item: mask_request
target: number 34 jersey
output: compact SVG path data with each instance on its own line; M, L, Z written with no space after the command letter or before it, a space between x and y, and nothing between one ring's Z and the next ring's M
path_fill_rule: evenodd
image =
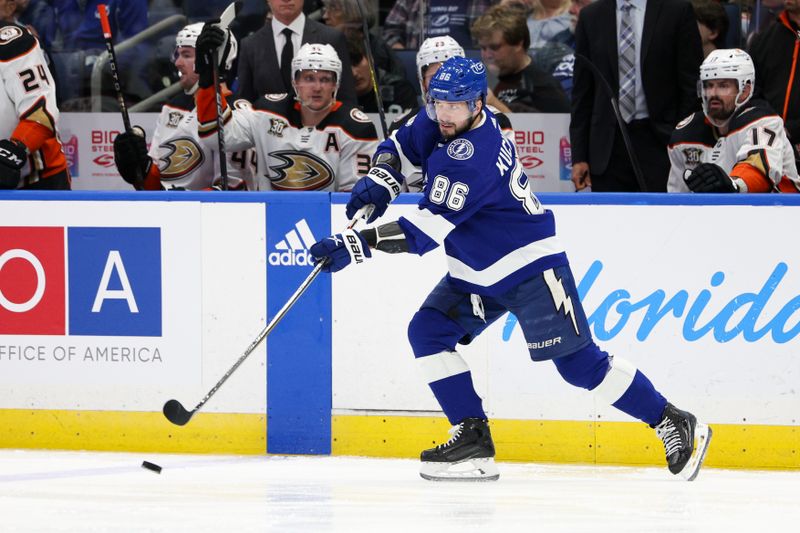
M680 122L673 131L668 149L671 167L667 188L668 192L690 192L683 178L685 170L692 170L700 163L714 163L728 174L743 179L747 184L750 192L799 192L800 186L793 148L786 135L783 120L770 109L765 102L753 100L734 112L729 122L729 132L725 135L720 135L715 127L709 123L703 113L697 112Z
M504 136L494 115L485 109L476 126L451 140L444 140L437 124L423 111L408 121L380 145L379 150L401 153L428 176L423 197L414 213L398 221L407 239L410 251L421 255L443 244L448 264L448 277L456 287L474 294L496 296L503 293L549 268L568 264L565 251L555 234L555 224L552 212L542 207L519 163L514 143Z

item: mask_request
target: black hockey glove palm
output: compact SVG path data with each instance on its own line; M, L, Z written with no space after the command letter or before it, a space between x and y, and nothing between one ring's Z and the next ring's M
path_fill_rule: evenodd
M729 176L718 165L711 163L701 163L688 175L683 177L690 190L697 193L734 193L738 192L738 188Z
M135 186L141 186L142 181L147 176L151 163L151 159L148 155L146 143L143 130L137 126L132 132L124 132L119 134L114 140L114 158L118 171L125 181Z
M25 164L27 157L27 149L21 142L8 139L4 139L0 141L0 189L15 189L18 187L21 175L20 171Z
M212 87L213 83L213 62L216 51L221 47L224 47L224 55L230 52L230 46L227 45L228 41L228 32L221 29L214 25L220 20L216 19L205 23L201 32L196 41L195 58L195 70L199 76L198 85L202 88ZM225 65L227 58L223 57L221 61L221 65ZM224 66L217 71L223 72Z

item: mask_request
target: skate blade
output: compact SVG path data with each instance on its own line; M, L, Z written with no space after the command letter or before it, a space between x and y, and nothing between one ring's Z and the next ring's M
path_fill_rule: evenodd
M697 422L695 429L695 445L693 453L686 465L679 474L687 481L693 481L697 476L704 460L712 435L712 430L708 425Z
M424 479L432 481L495 481L499 479L499 472L494 462L494 458L476 458L457 463L433 462L422 462L421 466L420 475Z

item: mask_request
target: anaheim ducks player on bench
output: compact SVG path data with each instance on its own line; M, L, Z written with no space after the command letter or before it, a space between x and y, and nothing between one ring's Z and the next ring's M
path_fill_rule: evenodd
M219 187L221 182L216 144L205 146L197 133L197 117L194 100L199 78L195 70L196 42L205 23L194 23L186 26L177 33L173 58L183 91L164 105L158 119L149 152L147 148L143 130L137 126L134 132L123 132L114 139L115 164L124 180L136 186L140 175L144 181L140 186L146 190L205 190ZM254 152L250 150L227 154L228 186L231 190L253 189ZM237 42L233 37L221 62L221 72L226 72L231 68L237 52Z
M234 110L223 104L224 137L226 149L234 151L254 147L257 155L258 189L293 191L317 190L326 191L350 191L360 176L369 171L372 154L377 147L377 132L370 118L358 109L336 100L342 69L341 61L332 45L305 43L292 60L293 85L296 97L285 94L266 94L252 104L243 100L237 101ZM200 137L213 141L217 127L217 112L211 74L202 66L199 71L199 89L196 94ZM206 25L198 39L198 53L210 54L226 43L226 34L214 26Z
M783 120L765 102L751 99L756 79L753 62L747 53L738 49L718 49L709 54L701 66L697 90L703 101L703 113L696 112L678 124L672 134L669 149L671 168L668 184L668 192L718 192L723 193L800 192L800 186L793 148L786 135Z

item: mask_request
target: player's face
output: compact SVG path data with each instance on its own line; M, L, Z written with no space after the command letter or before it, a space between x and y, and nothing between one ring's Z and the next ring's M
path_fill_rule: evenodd
M738 92L738 84L736 80L732 79L718 79L716 80L707 80L703 82L703 89L707 104L708 114L710 118L722 121L727 120L735 110L736 100Z
M506 42L500 30L495 30L490 36L481 38L478 42L481 53L481 58L484 63L491 72L496 75L502 75L514 73L516 65L513 54L513 47Z
M433 104L440 131L445 140L450 140L469 130L472 126L480 108L476 108L476 111L470 111L469 106L467 102L454 102L433 100Z
M195 58L195 48L183 46L176 50L174 61L175 66L179 74L181 87L185 90L190 90L198 80L199 76L194 70Z
M307 70L303 70L298 73L295 82L295 86L299 100L301 101L302 105L313 111L321 111L326 109L332 105L334 98L333 94L336 88L336 76L334 72L327 71Z

